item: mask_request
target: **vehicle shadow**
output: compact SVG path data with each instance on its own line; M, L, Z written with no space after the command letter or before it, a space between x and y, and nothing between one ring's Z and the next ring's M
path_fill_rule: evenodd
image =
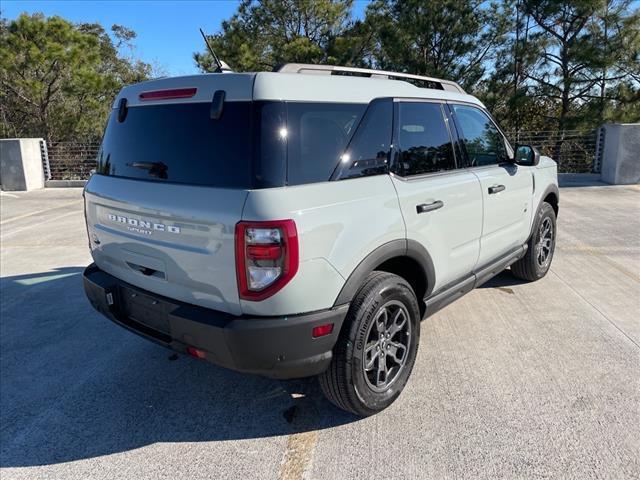
M527 281L518 278L513 275L509 269L506 269L477 288L483 289L488 288L493 288L502 289L523 284L528 283Z
M136 336L95 313L82 293L81 267L70 267L51 272L0 278L0 371L2 387L0 391L0 467L18 467L54 464L122 452L159 442L205 442L268 437L327 428L356 421L358 417L342 412L324 399L314 379L279 381L235 373L189 357L181 356Z

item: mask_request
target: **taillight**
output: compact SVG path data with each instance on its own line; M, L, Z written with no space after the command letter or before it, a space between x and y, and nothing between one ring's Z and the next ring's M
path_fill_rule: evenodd
M274 294L286 285L297 273L299 259L297 231L294 220L282 220L280 221L250 222L239 222L236 226L236 260L237 276L240 298L247 300L262 300Z

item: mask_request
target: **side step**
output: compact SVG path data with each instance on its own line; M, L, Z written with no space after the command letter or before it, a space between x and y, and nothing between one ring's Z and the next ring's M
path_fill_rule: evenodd
M525 244L508 254L492 262L486 266L474 272L469 276L442 289L437 293L430 296L424 299L426 307L424 318L432 315L459 298L485 283L524 256L529 246Z

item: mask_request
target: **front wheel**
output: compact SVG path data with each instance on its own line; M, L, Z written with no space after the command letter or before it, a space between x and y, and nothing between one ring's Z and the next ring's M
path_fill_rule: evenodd
M319 376L320 386L326 397L338 407L361 416L372 415L389 406L400 394L407 382L415 361L420 331L420 314L415 294L409 284L399 276L384 272L373 272L367 278L351 304L344 326L334 350L334 355L328 370Z
M555 212L550 204L545 202L538 211L534 222L532 234L528 242L528 248L525 256L516 262L511 267L511 272L518 278L529 281L535 281L545 276L550 268L555 249L556 237L556 217Z

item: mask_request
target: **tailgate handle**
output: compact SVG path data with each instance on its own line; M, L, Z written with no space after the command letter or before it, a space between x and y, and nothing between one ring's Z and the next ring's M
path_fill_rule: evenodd
M163 279L165 278L164 272L130 262L126 262L129 267L145 276L152 276Z
M143 275L148 276L152 275L158 271L146 267L142 267L140 270L140 271Z

